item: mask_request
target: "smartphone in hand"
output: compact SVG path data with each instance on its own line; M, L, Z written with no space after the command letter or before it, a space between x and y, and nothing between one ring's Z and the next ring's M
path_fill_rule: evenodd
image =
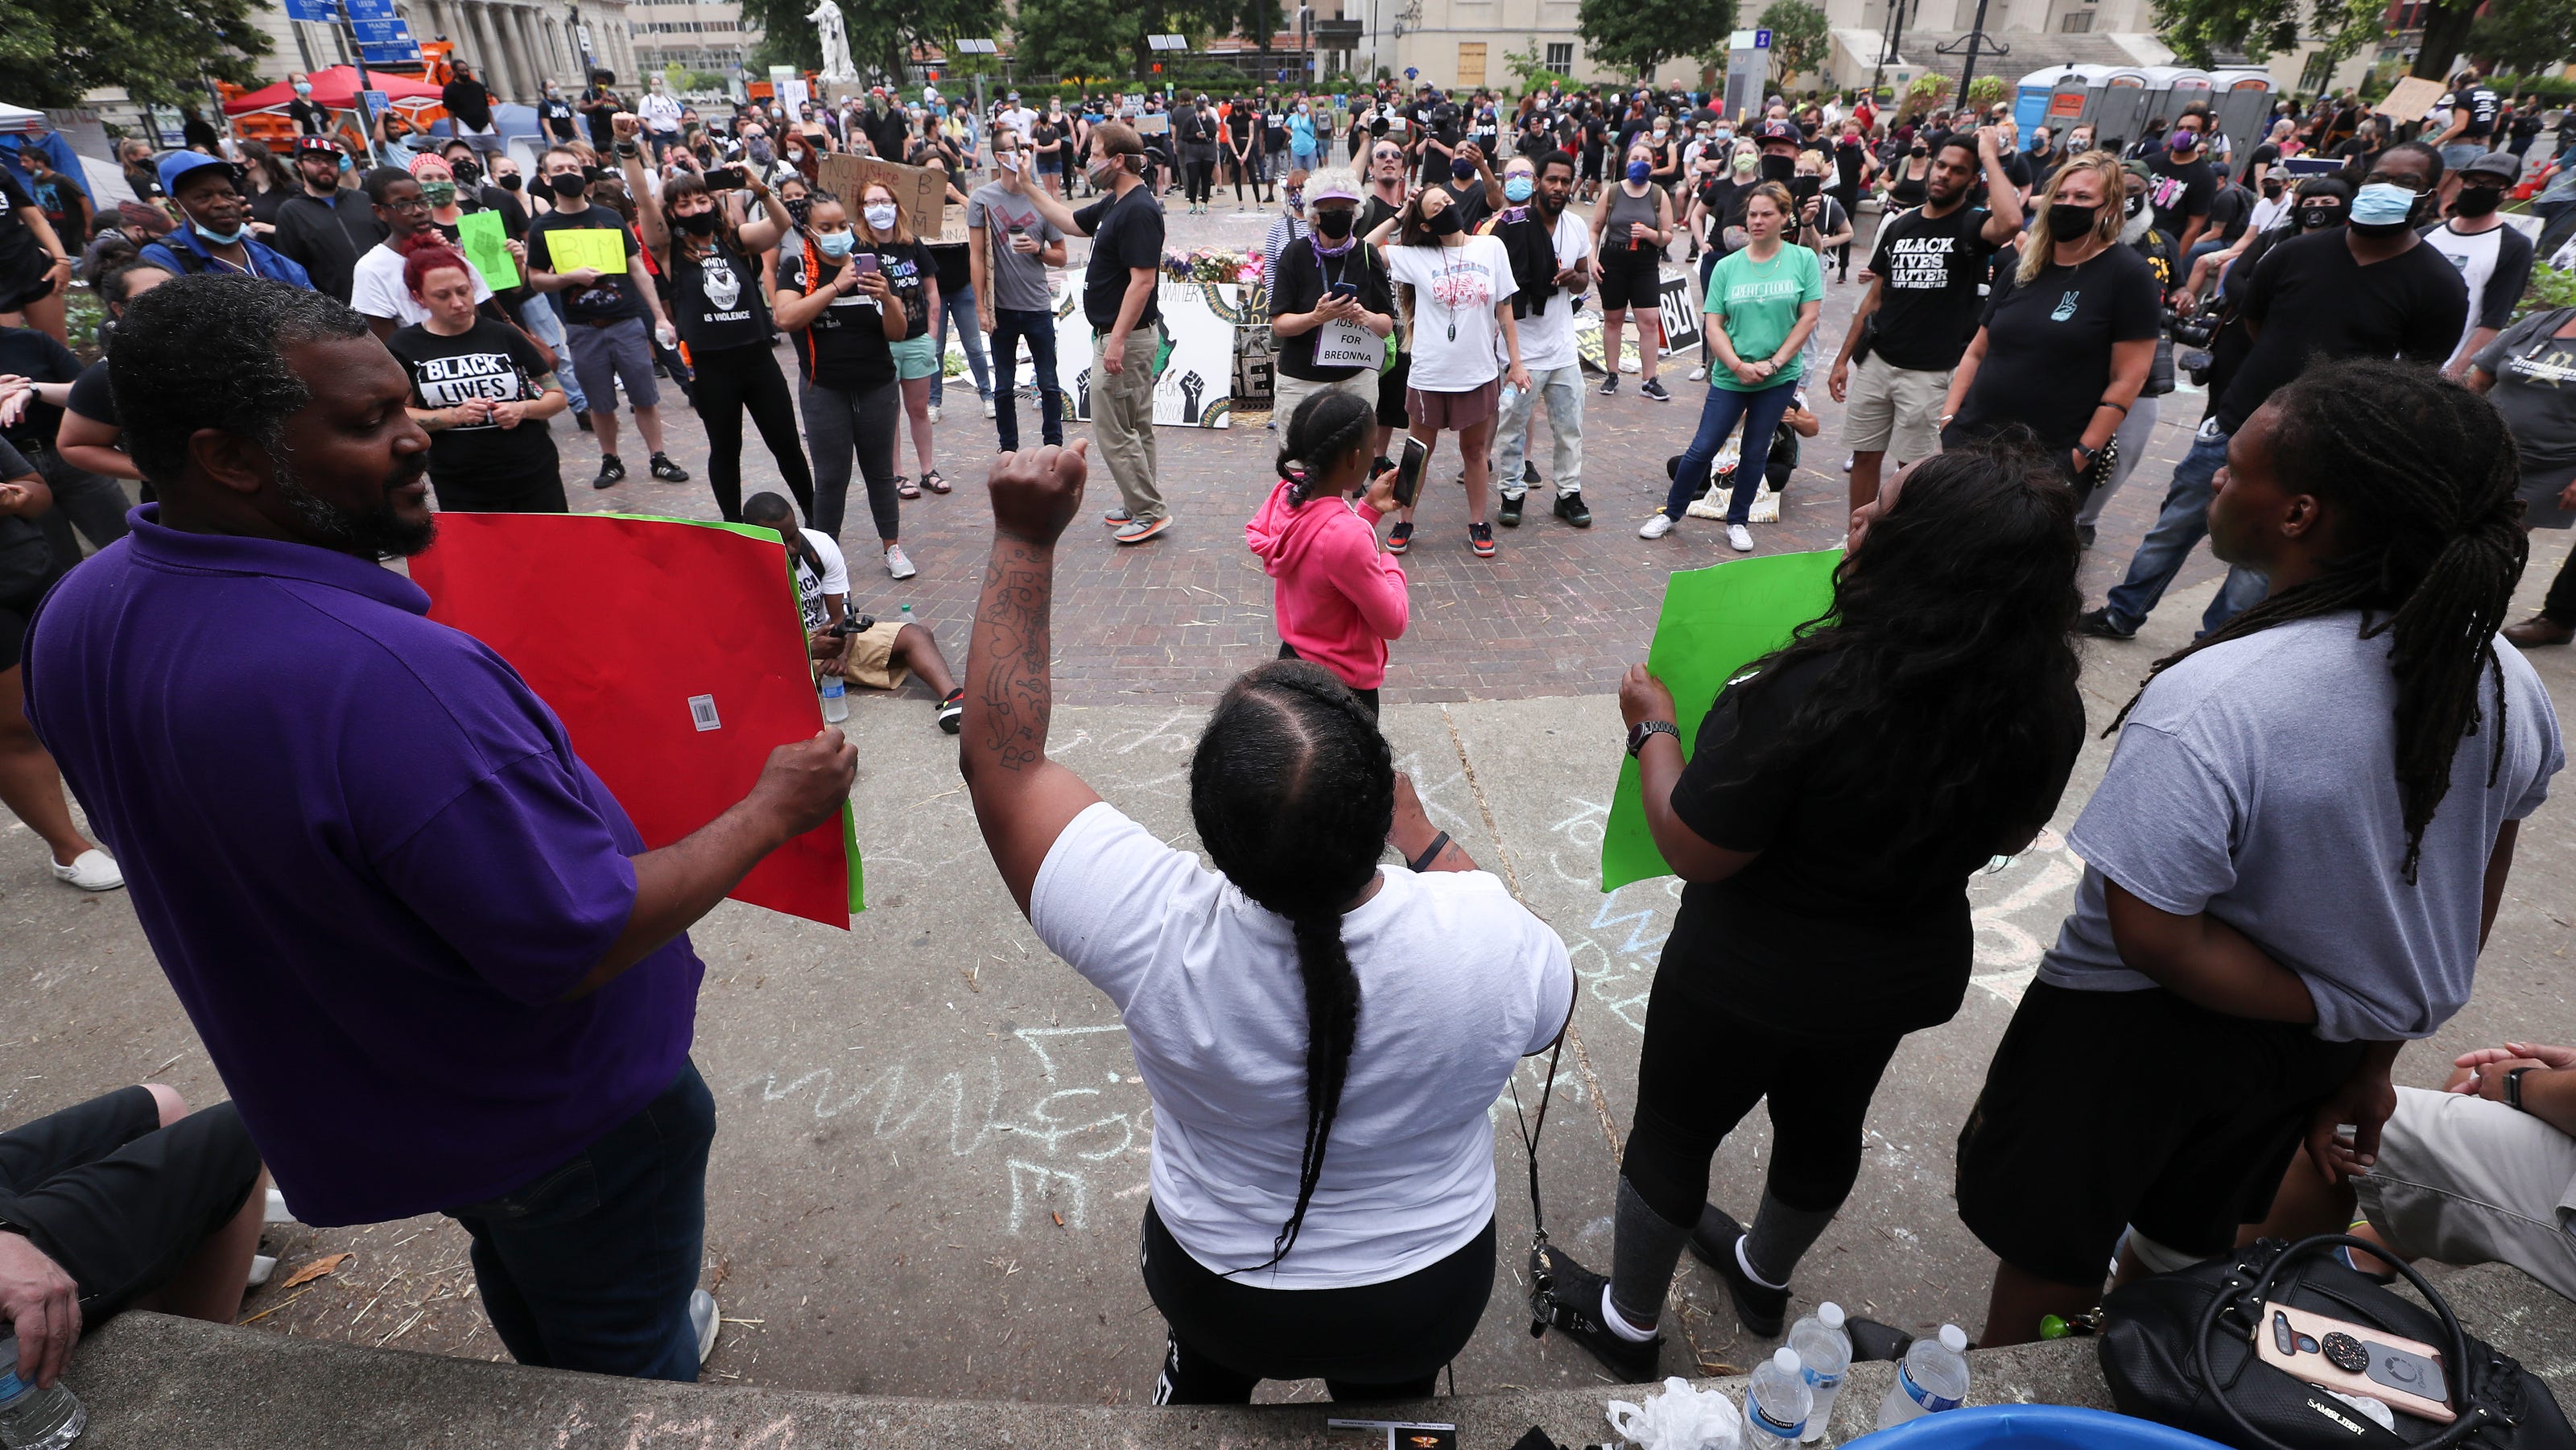
M704 173L705 182L711 189L720 190L738 189L746 185L745 174L741 167L723 167Z
M1420 440L1408 436L1404 444L1392 493L1393 498L1399 507L1412 508L1417 499L1429 450Z

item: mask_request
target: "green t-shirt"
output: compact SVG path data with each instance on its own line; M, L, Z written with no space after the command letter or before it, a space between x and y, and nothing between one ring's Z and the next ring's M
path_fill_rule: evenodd
M1824 285L1816 250L1785 243L1769 262L1754 263L1749 247L1726 255L1713 268L1703 311L1722 318L1728 338L1738 357L1750 362L1770 358L1786 340L1795 325L1801 305L1824 298ZM1738 391L1761 391L1796 377L1801 369L1794 355L1773 376L1758 384L1747 384L1719 363L1711 350L1709 376L1712 386Z

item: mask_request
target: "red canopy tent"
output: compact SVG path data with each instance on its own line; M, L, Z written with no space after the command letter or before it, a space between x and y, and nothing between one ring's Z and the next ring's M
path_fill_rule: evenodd
M412 108L404 103L440 103L441 89L398 74L370 70L367 87L360 88L355 68L343 65L309 73L313 89L312 100L336 111L354 107L361 89L381 90L395 105ZM223 108L226 114L236 116L256 111L281 110L297 99L290 84L281 82L227 101Z

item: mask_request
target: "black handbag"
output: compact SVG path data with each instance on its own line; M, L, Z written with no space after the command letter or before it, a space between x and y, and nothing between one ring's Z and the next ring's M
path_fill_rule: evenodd
M2124 1286L2105 1298L2099 1357L2115 1405L2122 1414L2163 1423L2244 1450L2462 1450L2576 1450L2576 1436L2544 1382L2510 1357L2465 1333L2444 1299L2409 1265L2396 1266L2431 1308L2419 1306L2328 1255L2344 1245L2370 1251L2377 1246L2345 1235L2320 1235L2289 1245L2270 1239L2226 1257ZM2398 1412L2391 1431L2359 1409L2257 1357L2251 1340L2268 1300L2434 1346L2440 1353L2455 1421L2447 1426Z

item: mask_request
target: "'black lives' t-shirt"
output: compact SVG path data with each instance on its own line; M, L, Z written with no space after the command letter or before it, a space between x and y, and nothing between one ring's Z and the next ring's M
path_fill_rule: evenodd
M2109 387L2113 343L2155 339L2161 329L2162 299L2149 261L2130 247L2115 245L2075 268L2052 264L2024 285L2006 271L1988 305L1983 324L1989 333L1987 351L1944 443L1991 433L2017 422L2028 425L2057 458L2066 456L2080 438Z
M1132 187L1124 197L1106 196L1075 213L1076 228L1093 240L1084 281L1083 305L1086 319L1096 333L1106 334L1115 327L1132 269L1161 267L1165 222L1163 212L1145 186ZM1137 331L1159 320L1158 300L1149 292L1136 325Z
M494 420L431 431L430 478L443 510L529 511L528 505L551 492L551 511L562 511L559 458L546 421L530 418L506 429ZM537 349L515 328L478 316L466 332L445 337L418 323L397 330L385 345L411 375L414 406L429 409L450 408L477 398L495 402L535 402L545 393L539 381L549 370Z
M2062 717L2063 736L2023 783L2028 799L2003 802L1982 791L1984 822L1954 818L1936 840L1892 855L1877 849L1877 835L1860 823L1886 818L1889 806L1836 768L1836 735L1801 741L1792 728L1797 712L1832 663L1821 656L1793 662L1782 677L1748 694L1748 680L1723 691L1702 723L1670 803L1679 821L1715 846L1761 854L1725 881L1687 884L1664 950L1657 985L1710 995L1733 1011L1784 1029L1810 1031L1818 1004L1831 1001L1837 1026L1869 1033L1909 1031L1946 1021L1960 1006L1974 956L1966 880L2053 812L2083 741L2083 706L2069 683L2062 698L2031 700L2024 707Z
M1937 218L1918 208L1882 225L1870 268L1881 279L1873 354L1894 367L1921 371L1945 371L1955 366L1976 329L1981 300L1979 291L1995 249L1983 235L1990 214L1984 208L1962 205Z

